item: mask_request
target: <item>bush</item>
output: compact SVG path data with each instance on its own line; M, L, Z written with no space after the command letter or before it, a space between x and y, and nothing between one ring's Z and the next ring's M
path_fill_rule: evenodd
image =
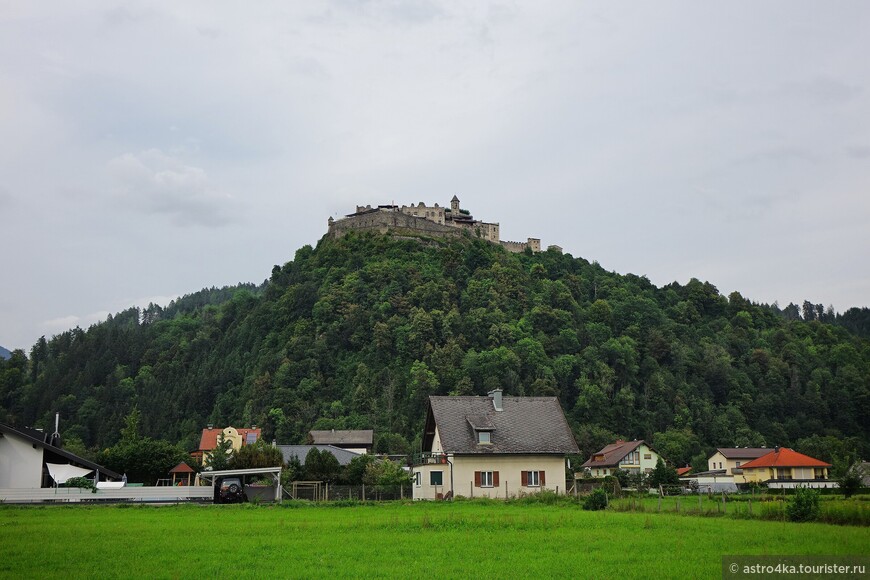
M858 463L853 464L839 480L839 488L847 499L856 493L861 488L864 475L863 467Z
M97 490L93 481L85 477L74 477L68 479L65 483L60 485L59 487L74 488L90 489L95 494Z
M583 509L589 511L596 511L605 509L607 506L607 495L604 489L598 488L593 491L584 501L583 505Z
M795 492L794 496L790 499L786 507L786 513L789 520L796 522L814 521L818 518L820 513L819 492L809 488L798 488Z

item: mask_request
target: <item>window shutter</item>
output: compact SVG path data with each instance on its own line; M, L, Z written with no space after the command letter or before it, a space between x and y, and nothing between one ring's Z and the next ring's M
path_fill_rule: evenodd
M528 484L528 472L526 471L522 471L521 474L521 485L523 486L527 486Z
M474 486L477 487L481 487L481 472L479 471L475 471L474 474Z
M499 472L494 470L493 475L493 486L495 487L499 487Z
M545 486L546 484L545 477L545 473L544 471L540 471L539 473L540 483L541 486Z

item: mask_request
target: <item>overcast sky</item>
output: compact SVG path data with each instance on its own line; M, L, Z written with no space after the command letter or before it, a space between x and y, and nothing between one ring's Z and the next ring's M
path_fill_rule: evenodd
M478 219L500 222L503 239L536 237L617 272L645 275L658 286L695 277L758 302L820 301L841 311L870 302L870 2L859 1L585 2L387 1L203 2L0 1L0 246L3 252L0 304L0 346L29 349L37 338L92 324L107 314L214 286L263 280L305 243L314 245L326 230L327 218L352 212L357 203L447 203L455 193Z

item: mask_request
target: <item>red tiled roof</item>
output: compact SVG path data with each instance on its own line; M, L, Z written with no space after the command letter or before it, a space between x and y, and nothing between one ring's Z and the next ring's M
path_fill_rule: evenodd
M682 476L688 473L692 470L692 466L686 466L688 467L684 467L678 468L676 469L678 477Z
M201 440L199 446L199 451L210 451L216 447L219 434L223 432L223 428L206 428L202 430ZM255 429L237 428L236 429L242 439L242 445L247 444L247 436L250 432L256 434L256 439L259 440L261 433L260 427Z
M193 469L185 463L181 462L169 471L169 473L195 473L195 470Z
M830 467L832 465L819 460L797 452L789 448L780 448L777 450L772 450L767 454L751 461L741 465L741 469L764 467Z

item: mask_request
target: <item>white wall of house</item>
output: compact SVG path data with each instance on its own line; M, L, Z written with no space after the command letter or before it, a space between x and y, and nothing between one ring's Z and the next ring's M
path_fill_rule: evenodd
M750 457L746 458L735 458L729 459L724 456L721 452L717 451L708 460L708 469L711 471L725 469L727 475L732 476L735 484L743 484L748 482L745 474L733 473L732 469L737 469L755 458Z
M39 447L35 449L32 443L5 432L0 439L0 488L40 488L42 483L43 448Z
M471 455L469 456L449 456L453 470L454 496L502 498L515 497L521 494L536 493L545 489L565 493L565 460L563 456L540 455ZM446 495L451 489L451 467L450 463L419 465L413 468L414 475L413 494L414 499L436 499L438 493ZM499 486L475 487L475 471L499 473ZM544 485L522 485L522 471L544 472ZM441 472L442 485L432 485L432 472Z
M634 452L630 453L620 461L618 468L631 472L646 474L651 473L655 467L659 457L657 453L649 448L646 444L641 444ZM613 470L609 470L611 474Z

